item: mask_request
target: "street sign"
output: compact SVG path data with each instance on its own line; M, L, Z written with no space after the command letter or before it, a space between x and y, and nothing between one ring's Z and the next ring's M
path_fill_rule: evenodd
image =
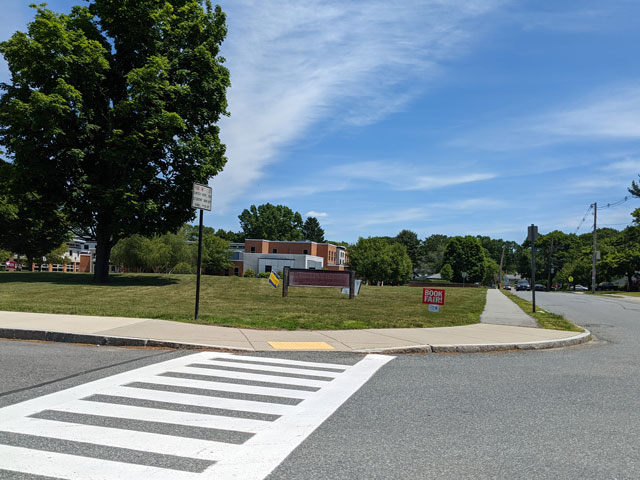
M193 183L192 202L192 208L196 209L200 209L210 211L212 210L212 188L207 186Z
M429 311L429 312L438 313L439 313L439 305L431 304L430 303L428 307Z
M574 279L573 276L569 276L568 279L569 282L572 283L573 283Z
M445 293L445 289L427 288L423 288L423 304L436 305L444 305Z

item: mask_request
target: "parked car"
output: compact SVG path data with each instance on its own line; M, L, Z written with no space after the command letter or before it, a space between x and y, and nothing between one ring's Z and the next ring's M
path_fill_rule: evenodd
M579 291L586 291L590 290L586 287L578 284L573 287L572 290Z
M535 290L538 291L546 291L546 286L542 284L535 284Z
M504 290L508 290L509 292L511 290L511 286L509 285L505 285L504 288Z
M556 284L552 285L551 289L552 291L556 291L560 289L560 285Z
M611 282L603 282L599 284L598 284L596 288L596 290L601 291L617 291L619 287L615 284Z
M18 262L14 260L7 260L5 263L5 269L9 271L21 271L22 269L22 265Z
M516 291L527 291L531 290L531 287L528 281L519 281L516 286Z

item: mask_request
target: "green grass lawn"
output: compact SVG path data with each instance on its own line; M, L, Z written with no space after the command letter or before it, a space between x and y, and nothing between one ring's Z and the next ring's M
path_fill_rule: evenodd
M352 300L335 288L308 288L290 287L288 297L283 298L281 288L273 289L266 280L234 277L203 276L201 282L199 323L265 329L348 329L458 326L477 323L485 305L486 288L446 288L446 305L440 308L440 313L431 313L421 302L422 289L414 287L384 287L362 286L359 296ZM153 318L180 321L193 323L196 279L195 275L112 274L110 285L96 285L89 274L37 273L0 273L0 310L34 312Z
M506 295L526 313L535 318L541 327L547 329L562 330L580 332L584 332L584 329L580 328L567 320L562 316L545 310L537 306L536 309L536 314L532 312L533 308L533 304L509 291L501 291Z

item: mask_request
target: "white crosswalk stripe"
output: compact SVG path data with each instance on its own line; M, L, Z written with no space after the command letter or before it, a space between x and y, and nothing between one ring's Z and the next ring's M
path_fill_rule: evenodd
M394 357L369 354L353 366L243 355L204 352L173 359L91 382L0 409L0 471L20 473L72 480L99 480L127 478L184 480L217 478L262 479L373 375L376 371Z

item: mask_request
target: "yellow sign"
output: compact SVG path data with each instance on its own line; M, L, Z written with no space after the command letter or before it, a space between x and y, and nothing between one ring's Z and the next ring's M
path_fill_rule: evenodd
M280 280L280 278L276 272L272 271L269 278L269 283L275 288L277 288Z
M571 276L570 277L569 275L568 280L571 284L574 280L575 279Z

